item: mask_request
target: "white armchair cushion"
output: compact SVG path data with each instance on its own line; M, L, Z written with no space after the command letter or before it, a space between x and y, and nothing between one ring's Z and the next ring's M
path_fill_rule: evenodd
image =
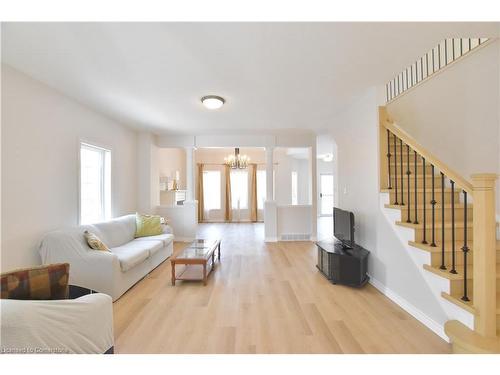
M12 300L6 299L0 300L1 324L1 352L9 353L103 353L114 346L112 299L107 295L99 293L82 296L77 299L39 301L27 300Z

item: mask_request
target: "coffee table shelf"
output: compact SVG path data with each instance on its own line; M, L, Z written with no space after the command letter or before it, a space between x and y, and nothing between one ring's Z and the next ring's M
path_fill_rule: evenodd
M207 283L207 277L215 267L216 249L218 259L220 263L220 249L221 239L197 239L189 244L186 248L171 258L172 274L172 285L175 285L175 280L202 280L205 286ZM180 265L184 266L180 271L175 268Z

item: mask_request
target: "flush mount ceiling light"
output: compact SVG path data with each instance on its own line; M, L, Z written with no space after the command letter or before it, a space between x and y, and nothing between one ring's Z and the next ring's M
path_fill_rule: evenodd
M202 104L208 109L218 109L222 107L225 102L224 98L214 95L208 95L201 98L201 100Z

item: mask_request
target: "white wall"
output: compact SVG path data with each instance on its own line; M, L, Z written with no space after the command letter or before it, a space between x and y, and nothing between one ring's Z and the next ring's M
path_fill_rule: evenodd
M168 177L169 182L175 175L175 171L179 171L179 177L178 188L182 190L186 190L186 150L183 148L158 148L157 154L158 156L158 165L159 177Z
M1 271L40 263L37 247L38 242L46 232L62 227L78 225L78 166L79 138L104 146L112 150L112 215L117 216L136 211L137 198L137 139L135 132L85 107L45 85L32 79L10 67L2 64L2 197L2 214Z
M339 195L337 206L355 213L355 241L370 251L369 264L369 275L394 294L401 296L431 319L438 322L445 321L445 313L437 301L399 239L390 224L385 218L379 207L378 160L378 127L377 90L373 88L368 90L333 119L331 127L331 134L336 143Z
M297 194L297 204L302 205L311 204L310 195L310 176L309 159L299 159L287 154L288 148L280 147L274 150L275 174L275 198L277 205L288 205L292 204L292 194L291 177L292 171L297 172L298 179ZM304 153L307 154L308 150L304 148Z
M137 137L137 210L142 213L153 214L159 204L160 199L159 194L159 183L158 148L156 145L156 139L154 135L148 132L140 132Z
M500 172L499 121L500 41L496 40L476 50L400 97L387 106L388 112L400 126L431 152L468 180L473 173L489 172L496 173Z

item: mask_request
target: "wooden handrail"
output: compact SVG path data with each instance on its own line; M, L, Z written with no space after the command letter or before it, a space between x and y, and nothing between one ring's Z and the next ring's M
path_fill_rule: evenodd
M403 130L386 116L385 118L380 118L380 125L394 134L406 144L407 144L420 155L425 158L425 161L435 166L438 170L442 172L449 178L455 182L460 188L464 190L472 196L473 196L473 185L452 169L447 165L441 161L428 150L420 144L411 136L407 132ZM380 111L381 115L385 112L385 108L383 106Z
M425 193L426 170L423 175L423 201L432 205L432 239L431 246L435 246L434 241L435 220L434 215L434 206L437 202L434 197L434 184L435 168L439 173L441 182L439 187L441 195L438 202L445 203L445 179L451 180L451 222L452 250L451 264L445 264L445 242L441 240L442 261L440 269L447 270L451 273L457 273L455 266L455 224L454 191L455 185L463 190L464 208L463 220L468 224L467 209L467 196L473 197L473 215L472 228L474 243L473 261L472 265L473 293L472 305L475 311L474 324L474 332L485 338L492 338L497 336L497 325L496 250L496 241L495 186L498 175L494 173L475 174L471 176L472 182L468 181L435 156L395 123L388 115L385 107L381 106L379 113L380 186L383 190L385 184L389 181L388 191L398 206L398 179L401 185L399 191L404 192L403 154L403 143L413 149L414 165L413 173L410 169L411 159L407 153L407 170L408 178L406 188L408 192L407 209L409 214L411 208L410 201L410 174L417 176L417 153L422 157L421 164L422 169L429 163L432 169L432 200L426 202ZM469 250L467 231L468 225L464 224L463 245L460 249L463 255L463 295L460 299L466 303L470 301L467 295L467 280L469 279L467 271L467 254ZM413 201L415 217L413 224L418 224L417 215L417 193ZM444 205L442 205L441 223L445 223ZM425 205L424 203L423 226L425 234ZM445 237L443 224L441 238ZM417 181L416 176L413 186L417 188ZM403 207L403 192L400 196ZM390 166L393 170L394 175L392 178ZM427 243L424 235L422 243ZM391 181L395 182L392 190ZM401 169L397 169L399 161ZM399 157L397 151L399 146Z

